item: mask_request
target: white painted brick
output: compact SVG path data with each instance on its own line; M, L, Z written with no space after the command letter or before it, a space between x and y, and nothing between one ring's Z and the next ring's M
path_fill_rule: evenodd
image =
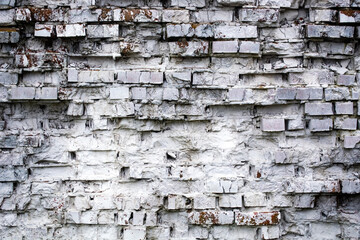
M241 208L242 206L242 195L238 194L232 195L232 194L230 195L221 195L219 198L219 205L220 207L231 208Z
M10 93L10 99L13 100L30 100L35 98L35 88L31 87L12 87Z
M37 37L51 37L54 32L54 25L47 24L43 24L37 23L35 25L35 29L34 36Z
M216 25L214 31L214 35L216 39L225 38L223 39L230 38L237 38L241 39L248 38L256 38L258 37L257 28L256 26L251 26L231 25L226 25L222 24L220 25Z
M285 120L283 119L275 119L263 118L261 121L261 127L262 131L269 132L278 132L285 131Z
M179 90L176 88L164 88L163 95L163 99L166 100L173 101L173 100L175 101L179 99Z
M309 128L311 132L317 132L330 131L333 127L333 120L331 119L311 119L309 124Z
M348 114L352 115L353 113L353 102L336 102L335 105L335 110L336 114L340 115L341 114Z
M146 99L146 88L138 87L134 87L136 88L131 88L131 93L132 99L138 100L142 100Z
M85 25L83 24L69 24L65 25L57 25L56 27L56 31L57 37L83 37L86 35L85 30Z
M245 94L245 89L241 88L231 88L230 90L229 88L228 97L229 101L243 101Z
M78 74L78 82L85 82L90 83L103 82L107 83L114 82L114 72L112 71L93 70L92 70L90 71L79 71Z
M113 87L111 88L110 89L110 99L116 100L117 99L126 99L130 97L130 92L128 87Z
M195 197L194 198L194 209L214 209L216 205L215 201L216 201L215 197L205 196L197 196Z
M305 103L305 113L309 115L333 115L332 103Z
M253 193L249 192L244 194L244 206L247 207L255 207L266 206L266 201L265 194L261 193Z
M104 24L102 25L88 25L87 28L87 32L88 38L114 38L119 36L119 25L115 24Z
M188 10L165 10L163 11L162 20L163 22L180 23L188 23L190 20L190 14Z
M245 53L254 54L258 54L260 51L260 44L259 42L245 41L240 41L239 49L239 53Z
M214 41L212 47L213 53L237 53L238 51L238 45L239 45L237 40L233 40L235 41Z
M146 238L146 228L144 227L129 227L124 229L124 235L123 239L126 240L145 240Z

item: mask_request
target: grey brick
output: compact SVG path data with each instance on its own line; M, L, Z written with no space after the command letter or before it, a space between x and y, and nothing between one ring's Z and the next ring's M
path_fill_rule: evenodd
M163 22L180 23L188 23L190 20L190 14L188 10L171 10L167 9L163 11L162 20Z
M360 141L360 136L345 136L344 139L344 148L349 149L357 147L357 145Z
M235 41L214 41L212 47L213 53L237 53L238 51L238 45L239 45L237 40L233 40Z
M18 74L16 73L4 72L0 72L0 84L5 85L16 85L18 82Z
M260 44L259 42L247 41L240 41L239 46L239 53L257 54L261 53L260 52Z
M234 25L230 25L220 24L215 26L214 31L214 35L216 39L220 39L221 38L225 39L230 38L237 38L241 39L246 38L256 38L258 37L257 28L256 26L250 26Z
M216 9L218 10L202 10L194 12L193 18L194 16L194 22L206 22L204 23L211 22L231 22L233 18L234 11L230 10L220 10Z
M305 103L305 113L309 115L333 115L332 103Z
M36 90L35 99L44 100L57 100L58 96L58 89L55 87L43 87L41 88L36 88Z
M83 37L86 35L85 30L85 25L83 24L69 24L65 25L57 25L56 28L56 33L58 37Z
M283 119L276 119L262 118L261 123L261 127L262 131L267 132L278 132L285 131L285 120Z
M307 33L307 37L310 38L353 38L354 36L354 27L346 26L339 26L319 25L307 25L306 27Z
M127 87L120 86L118 87L114 87L110 88L110 99L116 100L117 99L125 99L129 98L130 94L129 88Z
M349 99L350 97L350 92L348 88L344 87L341 87L337 88L325 88L325 99L326 101L341 100Z
M163 97L164 100L175 101L179 99L179 90L176 88L164 88Z
M335 129L348 130L356 130L357 128L357 121L359 121L355 118L336 118L334 123L334 127Z
M277 9L254 8L253 8L244 8L239 10L239 15L240 21L245 22L249 22L268 23L273 23L278 21L279 17L279 10Z
M35 98L35 88L31 87L12 87L10 91L10 99L13 100L30 100Z
M333 123L332 119L311 119L309 124L309 128L311 132L317 132L330 131L333 127Z
M106 24L101 25L88 25L87 28L87 32L88 38L111 38L118 37L119 35L119 25L117 24Z
M44 24L36 23L35 25L35 29L34 36L37 37L52 37L52 36L54 32L55 26L53 25L48 24Z
M337 83L338 85L349 86L355 85L355 75L339 75L337 79Z
M276 92L276 95L279 100L294 100L297 92L297 89L293 88L278 88Z
M340 115L341 114L348 114L352 115L353 113L353 103L351 102L336 102L335 105L335 110L336 114Z
M347 194L356 194L360 193L360 180L343 180L342 183L342 193Z
M216 0L218 4L228 6L238 6L251 5L255 5L255 0Z
M360 22L360 11L358 10L340 10L339 13L339 22L342 23L356 23Z
M310 10L310 21L315 22L336 22L337 12L336 10L328 9L313 9L315 10Z
M177 25L172 24L168 24L166 27L166 33L168 38L177 37L193 37L195 32L195 31L191 24L175 24Z
M245 89L243 88L231 88L230 90L229 88L228 97L229 101L242 101L244 99L245 93Z
M132 99L139 100L145 100L146 98L146 88L140 87L133 87L135 88L131 88L131 93Z

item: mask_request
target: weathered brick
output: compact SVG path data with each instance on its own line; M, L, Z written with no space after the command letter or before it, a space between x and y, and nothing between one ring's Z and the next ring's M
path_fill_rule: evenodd
M356 194L360 193L360 180L343 180L341 184L342 186L342 193L347 194Z
M198 196L194 197L194 209L214 209L216 205L216 199L215 197L201 196Z
M297 92L297 89L293 88L278 88L276 94L277 98L280 100L294 100L296 96Z
M356 23L360 22L360 10L340 10L339 13L339 22L342 23Z
M240 41L239 46L239 53L257 54L261 53L260 52L260 44L259 42L247 41Z
M233 40L235 41L214 41L212 47L213 53L237 53L239 45L237 40Z
M165 88L163 94L163 98L164 100L175 101L179 99L179 90L176 88Z
M242 206L242 195L240 194L233 194L229 195L221 195L219 198L219 205L220 207L229 208L241 208Z
M34 36L37 37L52 37L52 36L54 33L54 25L47 24L43 24L37 23L35 25L35 29Z
M357 122L358 122L356 118L344 118L346 119L340 118L336 118L334 123L334 127L335 129L350 130L356 130L357 128Z
M146 228L144 227L129 227L124 229L124 235L123 239L126 240L131 240L135 239L140 240L145 240L146 238Z
M244 206L247 207L257 207L266 206L266 198L265 194L261 193L253 193L249 192L244 194Z
M137 100L141 100L146 99L146 88L140 87L134 87L136 88L131 88L131 95L132 97L130 98Z
M58 89L55 87L43 87L41 88L36 88L36 90L35 99L44 100L56 100L58 97Z
M173 7L191 7L202 8L206 6L205 0L195 0L191 1L185 0L170 0L170 6Z
M128 8L130 9L115 9L114 12L114 21L129 22L160 22L161 20L161 12L160 10L148 9L132 9Z
M276 119L262 118L261 123L261 127L262 131L269 132L278 132L285 131L285 120L283 119Z
M168 24L166 27L166 35L168 38L177 37L193 37L195 32L194 29L191 24L175 24L177 25L172 24Z
M310 11L310 20L313 22L335 22L336 20L337 11L336 10L326 9L315 9Z
M333 127L333 123L332 119L311 119L309 124L309 128L311 132L315 132L330 131Z
M130 97L130 92L128 87L113 87L111 88L110 89L110 99L116 100L117 99L126 99Z
M336 114L348 114L352 115L353 113L353 103L351 102L336 102L335 105L335 110Z
M294 206L297 208L313 208L315 204L315 197L312 195L297 195L299 196L295 196L294 202Z
M360 136L345 136L344 139L344 148L350 149L351 148L355 148L360 141Z
M332 103L305 103L305 113L309 115L333 115Z
M344 87L339 87L337 88L325 88L325 101L342 100L348 99L350 96L350 92L348 88Z
M12 87L10 91L10 99L13 100L30 100L35 98L35 88L31 87Z
M307 25L306 27L307 33L307 37L310 38L353 38L354 36L354 27L346 26L339 26L319 25Z
M104 24L102 25L88 25L87 28L87 32L88 38L114 38L119 36L119 25L115 24Z
M88 71L79 71L78 74L78 82L82 82L93 83L103 82L107 83L114 82L114 72L112 71L93 70L92 70Z
M206 41L180 41L178 42L171 42L169 43L170 53L174 55L187 56L196 56L207 55L209 52L209 43Z
M355 85L355 75L339 75L337 79L337 83L338 85L349 86Z
M273 40L292 39L298 39L302 37L301 30L301 28L297 27L281 27L279 28L261 28L261 37L267 38Z
M245 94L245 89L243 88L231 88L230 90L229 88L228 97L229 101L243 101Z
M56 25L56 31L57 37L83 37L86 35L85 30L85 25L83 24L67 24L65 25Z
M14 23L15 13L15 9L11 9L7 10L0 10L0 24L3 25L10 25Z
M217 0L218 3L222 5L229 6L238 6L251 5L255 5L255 1L253 0Z
M245 22L254 22L263 23L265 24L270 23L277 22L279 18L279 10L275 9L256 8L252 9L253 8L245 8L239 10L239 15L240 21Z
M250 212L246 213L240 212L235 212L235 222L237 225L248 226L258 226L275 225L280 223L281 216L279 211L273 211L271 212Z
M7 29L0 29L0 43L15 43L19 42L20 38L20 33L19 35L18 29L13 28Z
M163 11L162 20L163 22L180 23L188 23L190 20L190 14L188 10L165 10Z
M196 11L193 16L195 22L206 22L204 23L211 22L231 22L233 18L233 13L235 13L231 10L199 10L201 11Z
M217 39L237 38L241 39L246 38L256 38L258 37L257 28L256 26L247 26L235 25L231 25L219 24L221 25L216 25L214 29L214 37Z
M230 211L209 210L209 211L196 212L192 212L188 214L188 220L190 224L201 225L218 225L229 224L233 224L234 220L234 212Z
M18 82L18 74L16 73L4 72L0 72L0 84L5 85L16 85Z

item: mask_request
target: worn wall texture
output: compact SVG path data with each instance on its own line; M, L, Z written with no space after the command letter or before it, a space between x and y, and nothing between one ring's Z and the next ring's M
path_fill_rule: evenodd
M0 0L0 23L0 235L1 239L285 239L360 239L360 130L358 118L360 114L359 96L360 68L360 0L73 0Z

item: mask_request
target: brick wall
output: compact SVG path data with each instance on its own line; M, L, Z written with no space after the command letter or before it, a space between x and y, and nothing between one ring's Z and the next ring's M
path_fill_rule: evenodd
M315 239L343 239L354 240L360 238L360 127L358 119L360 112L359 98L360 64L360 0L64 0L1 0L0 8L0 239L282 239L286 240Z

